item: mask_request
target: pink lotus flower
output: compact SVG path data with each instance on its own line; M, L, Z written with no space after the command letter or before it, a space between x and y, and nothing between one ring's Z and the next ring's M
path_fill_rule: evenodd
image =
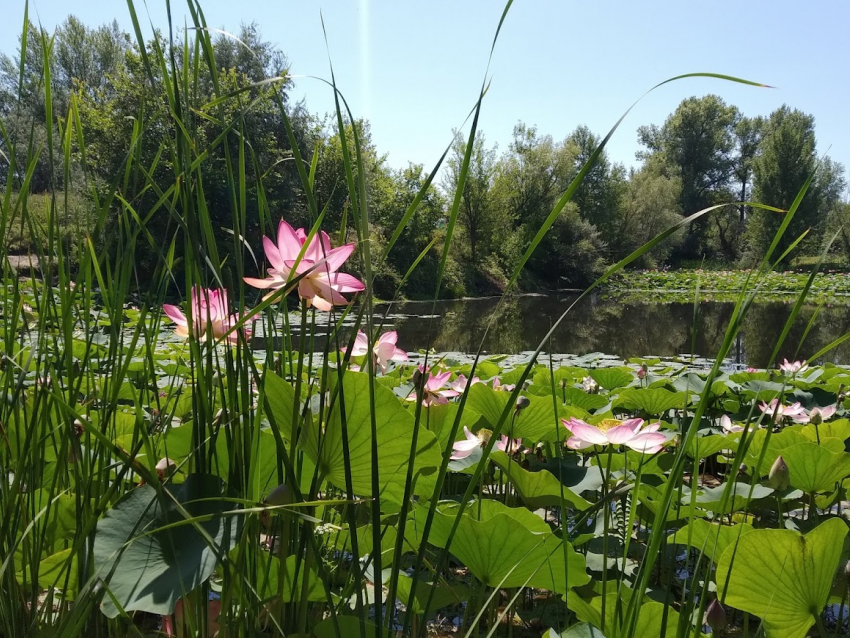
M725 434L730 434L743 432L744 428L741 426L733 424L729 416L727 415L723 415L720 420L721 426Z
M459 374L456 380L451 383L450 386L451 388L459 393L463 393L466 389L467 385L471 386L481 382L480 377L474 377L470 380L466 378L464 374Z
M235 314L228 314L228 297L225 289L203 289L199 286L194 286L190 295L191 312L193 323L194 336L201 341L205 341L209 338L217 339L221 338L233 328L239 321L239 316ZM185 337L189 336L189 325L188 320L179 307L169 304L164 304L163 311L177 326L175 333L180 336ZM238 333L234 331L228 335L228 341L235 343L238 339ZM249 329L241 328L246 336L250 334Z
M382 373L386 373L390 361L395 361L399 362L408 360L408 354L396 346L398 336L396 331L384 332L373 345L373 354L375 365L381 369ZM368 340L366 334L359 330L351 351L351 356L363 356L367 354L368 350ZM350 366L351 370L355 366Z
M480 447L480 440L478 436L474 434L464 425L464 433L467 439L453 442L453 451L450 457L451 460L461 460L471 455L474 450Z
M808 369L807 361L796 361L792 363L785 359L784 358L784 363L779 366L780 371L784 373L784 374L793 375L804 372Z
M639 452L653 454L661 450L668 437L658 431L661 423L656 423L643 427L643 419L635 418L622 421L615 419L605 419L597 426L593 426L573 417L569 421L562 419L562 423L573 436L567 440L567 445L570 449L579 450L586 449L596 445L604 446L611 445L624 445Z
M364 284L352 275L337 272L354 250L354 243L332 249L329 236L323 230L314 236L299 262L298 257L307 238L304 228L295 230L282 219L278 230L277 244L267 237L263 238L265 254L272 267L268 269L269 277L264 279L244 278L246 283L257 288L270 290L266 298L276 290L286 287L292 277L303 276L299 281L298 290L300 297L321 311L330 311L334 305L345 305L349 302L341 294L365 290Z
M756 368L752 367L747 367L746 372L751 373L756 373L758 370Z
M492 386L494 390L511 392L515 389L516 385L514 384L507 384L503 385L498 377L494 377L492 381Z
M451 376L451 371L447 371L440 374L434 375L429 371L427 380L424 387L424 395L422 399L422 404L424 408L434 404L447 404L449 398L458 396L460 394L455 390L445 388L446 384ZM410 401L417 401L417 395L414 390L407 399Z
M808 415L806 411L799 402L789 405L784 405L780 404L778 398L775 398L769 403L762 402L759 406L762 412L772 416L777 424L781 423L785 418L800 423L806 423L808 420Z
M509 439L509 437L505 435L501 435L500 440L494 445L497 449L509 455L512 455L523 450L522 441L520 438L514 439Z

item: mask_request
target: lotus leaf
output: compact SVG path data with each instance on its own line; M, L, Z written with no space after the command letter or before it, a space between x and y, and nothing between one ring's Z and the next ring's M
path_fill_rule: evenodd
M847 523L840 519L833 518L825 521L806 535L791 530L777 529L757 529L743 536L735 549L729 546L720 558L716 576L719 590L726 592L723 599L727 605L755 615L763 619L768 638L804 638L827 602L848 530Z
M702 552L711 560L716 562L728 546L737 542L739 538L753 530L752 525L745 523L734 525L726 525L710 522L703 519L695 519L685 527L679 530L668 538L668 542L689 546L698 551Z
M837 483L850 475L850 454L843 452L832 452L827 448L812 442L792 446L784 450L782 455L789 469L790 484L794 487L807 493L834 491Z
M159 498L154 488L148 485L139 487L129 493L104 514L97 524L94 547L94 570L97 577L102 579L112 595L103 597L101 608L108 617L115 617L119 612L112 598L126 611L137 610L160 614L171 614L179 597L197 587L211 575L217 563L217 556L228 552L239 532L241 516L226 517L221 514L234 506L219 498L223 491L223 483L219 478L207 475L189 475L184 483L166 488L170 494ZM208 541L179 511L172 498L178 502L191 517L205 517L195 523L215 545L208 545Z
M476 578L489 587L537 587L564 594L570 588L586 584L590 578L586 572L583 558L573 550L569 543L565 543L550 532L534 531L517 518L503 511L490 517L477 520L467 514L463 515L450 545L450 552L464 564ZM429 541L440 548L448 545L454 517L438 511L434 519ZM418 526L424 526L426 509L418 508L416 516ZM469 509L474 510L477 504L472 504Z
M381 499L399 503L403 500L406 478L414 428L414 419L390 390L376 384L374 400L378 455L379 495ZM343 383L352 487L357 496L372 496L372 432L369 378L365 373L345 372ZM306 454L316 462L322 474L340 489L346 489L346 474L340 401L337 400L332 410L319 453L315 430L304 443ZM434 490L436 470L441 461L441 453L436 436L422 425L419 429L414 464L414 495L430 496Z

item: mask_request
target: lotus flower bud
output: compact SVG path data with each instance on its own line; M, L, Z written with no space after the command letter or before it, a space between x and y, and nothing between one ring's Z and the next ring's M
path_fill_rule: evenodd
M264 500L263 503L267 505L276 506L291 504L294 500L294 496L290 487L286 484L280 484L269 493Z
M411 379L411 383L416 389L420 386L422 379L422 372L420 368L416 368L413 373Z
M162 481L173 474L177 467L176 463L167 457L164 457L157 462L155 468L160 481Z
M809 415L809 422L814 425L820 425L823 421L823 416L819 408L815 407L811 411Z
M515 408L517 413L525 409L530 405L530 401L527 397L523 396L519 396L516 401Z
M646 377L646 373L642 366L641 368L640 367L637 371L637 375L638 379L642 380Z
M719 632L726 628L727 624L727 619L725 610L719 600L715 599L710 603L706 609L704 617L704 624L708 625L711 628L712 632Z
M781 455L779 455L770 470L768 477L770 487L775 490L779 491L783 491L787 489L789 485L789 468Z

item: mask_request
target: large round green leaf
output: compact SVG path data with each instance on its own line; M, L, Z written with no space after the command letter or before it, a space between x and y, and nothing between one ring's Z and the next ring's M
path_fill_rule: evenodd
M610 583L605 596L605 610L603 623L602 604L602 596L597 593L589 598L584 598L574 591L567 593L567 607L575 612L578 619L604 629L604 635L610 638L626 638L631 636L638 637L675 636L680 615L675 610L655 601L646 602L641 605L634 632L629 632L627 627L622 627L626 607L634 594L626 585L619 586L619 593L615 583Z
M761 485L752 485L737 481L728 489L726 483L710 488L702 488L695 499L697 507L714 512L723 514L747 509L752 501L768 497L774 492L771 488ZM682 499L682 504L690 504L691 496L687 489L686 494ZM730 495L725 496L727 488Z
M432 612L448 606L456 604L466 599L471 592L468 588L459 586L451 587L436 584L420 579L416 584L412 609L415 614L422 615L431 597L429 609ZM400 573L397 586L397 600L406 605L410 599L410 595L413 588L413 579L405 573Z
M599 394L590 394L578 388L572 387L568 387L562 392L567 404L576 407L589 411L604 407L608 402L608 398ZM556 389L556 395L560 397L560 392Z
M725 593L725 601L728 605L763 618L768 638L804 638L827 602L835 573L842 552L844 539L848 531L846 521L834 518L826 521L804 536L792 530L766 529L755 530L743 536L737 546L728 548L720 558L716 575L719 591L728 582Z
M680 529L668 538L667 542L689 546L704 553L710 560L716 562L728 546L736 543L741 536L753 531L752 525L745 523L734 525L725 525L709 522L703 519L695 519L688 525Z
M817 425L810 424L800 427L800 433L809 439L816 442L826 438L836 438L845 441L850 437L850 421L847 419L840 419Z
M413 416L401 406L397 397L389 389L374 384L374 414L376 425L378 458L379 498L399 504L403 499L415 421ZM343 386L350 461L350 473L353 490L357 496L372 497L372 405L370 399L369 378L366 373L349 372L344 375ZM305 452L319 465L320 472L340 489L346 489L346 467L343 449L342 410L338 398L331 412L327 427L322 437L322 446L319 452L315 429L304 439ZM437 469L442 458L439 444L434 434L425 427L423 422L419 428L417 445L414 457L414 494L428 497L434 492Z
M563 594L570 588L586 584L591 579L586 572L584 560L572 547L550 532L536 532L528 528L523 521L506 513L500 513L487 519L477 520L465 512L450 543L450 552L460 560L478 580L490 587L531 587L545 589ZM446 547L455 517L437 511L428 541L439 547ZM417 508L415 525L424 526L427 508ZM468 509L474 510L477 504L472 504Z
M807 493L814 493L834 490L837 483L850 475L850 454L843 452L833 452L825 447L812 442L795 445L784 450L782 456L788 466L790 484L794 487Z
M185 523L186 519L167 495L160 499L153 487L146 485L132 491L106 512L97 525L94 547L95 575L102 579L117 602L126 611L138 610L159 614L171 614L179 597L201 585L211 575L217 563L217 555L225 554L232 546L239 532L241 516L224 517L220 514L235 507L219 498L223 492L223 482L217 477L205 475L189 475L184 483L166 488L191 517L210 517L196 523L214 543L213 548L192 524ZM120 611L107 594L100 607L108 617L116 617Z
M740 437L728 436L715 434L706 436L695 436L688 447L687 452L690 457L699 460L706 458L725 450L736 450L740 441Z
M528 396L529 405L514 417L509 416L502 428L501 434L510 435L515 438L527 438L535 442L542 440L554 441L559 437L565 441L569 434L560 422L558 416L565 416L569 413L580 412L579 416L587 416L586 411L573 407L559 406L559 415L555 415L551 396L542 397ZM475 384L469 391L467 405L483 416L492 429L497 424L510 399L511 393L494 390L484 384Z
M614 405L624 407L630 410L638 410L652 416L661 416L671 409L677 408L682 409L687 405L688 395L684 392L671 392L662 388L626 388L620 392Z
M591 506L589 502L569 489L550 472L546 470L531 472L524 469L515 461L509 461L509 457L502 451L493 451L490 459L503 470L503 474L514 486L526 506L533 510L545 507L559 506L566 504L577 509L584 510Z
M633 381L635 377L634 373L629 368L620 367L615 368L599 368L591 370L589 374L601 387L609 391L627 385Z
M269 371L266 375L264 388L267 401L276 425L284 438L291 440L292 436L292 422L294 406L294 389L286 380Z

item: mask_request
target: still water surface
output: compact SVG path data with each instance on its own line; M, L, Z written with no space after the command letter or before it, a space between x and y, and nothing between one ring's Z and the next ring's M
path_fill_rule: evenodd
M589 296L573 308L544 347L545 352L580 355L599 351L625 359L640 356L671 357L684 354L715 357L721 345L735 304L708 302L701 303L695 320L693 303L624 303L599 296ZM439 352L475 353L481 345L487 354L515 354L535 350L552 325L578 296L573 294L515 297L501 302L494 298L439 301L434 309L431 302L408 302L376 307L376 314L389 312L386 324L399 332L399 346L410 351L430 347ZM730 353L730 362L765 367L792 309L792 303L756 303L750 308L740 335ZM800 311L779 357L796 358L807 357L850 330L850 306L823 306L804 341L803 336L816 307L810 306ZM850 344L849 340L825 356L823 361L850 365ZM484 335L489 322L490 330Z

